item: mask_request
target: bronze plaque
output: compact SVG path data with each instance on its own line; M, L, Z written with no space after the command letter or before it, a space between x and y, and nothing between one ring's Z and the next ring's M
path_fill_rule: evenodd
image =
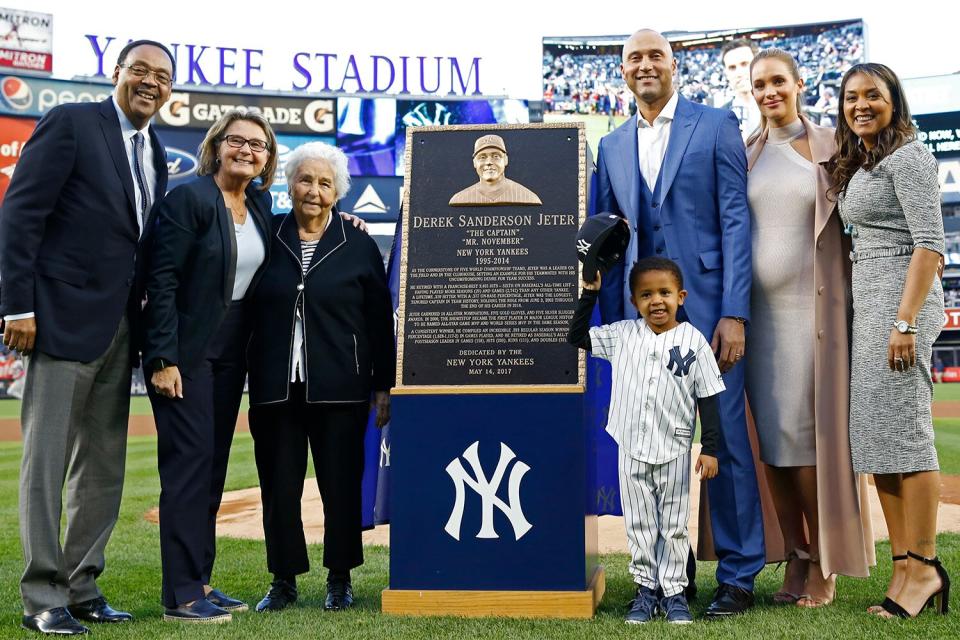
M566 342L568 324L576 305L580 270L575 247L576 231L587 215L587 152L583 123L552 124L412 127L407 130L405 185L398 321L397 387L430 387L432 393L446 388L456 392L505 387L569 387L572 391L583 385L585 356Z

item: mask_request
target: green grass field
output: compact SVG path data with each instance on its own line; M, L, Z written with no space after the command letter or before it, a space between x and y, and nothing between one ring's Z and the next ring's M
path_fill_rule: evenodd
M928 613L915 621L881 621L864 613L865 607L879 599L889 575L888 545L878 544L879 567L870 579L839 578L839 600L829 608L818 612L770 606L769 595L778 588L782 575L771 566L758 577L757 590L761 602L750 614L735 620L674 628L659 621L642 631L621 622L633 587L626 570L627 556L616 554L601 558L607 572L607 592L595 619L588 621L465 620L450 618L427 619L385 616L379 613L380 591L388 585L388 551L383 548L367 548L365 565L353 573L358 605L355 610L335 615L320 610L324 593L320 546L310 548L315 570L300 579L301 603L279 615L239 614L230 625L182 628L160 621L158 528L143 519L143 514L157 503L159 488L156 470L155 437L131 437L128 454L127 479L121 515L109 546L107 571L98 581L113 604L133 612L138 621L129 625L94 628L96 638L223 638L252 639L316 637L413 639L428 638L628 638L651 632L658 638L725 638L734 637L779 638L956 638L960 633L960 612L944 618ZM17 583L22 567L17 528L17 474L21 447L15 443L0 443L0 603L0 638L30 637L18 629L20 610ZM253 604L262 596L269 581L262 542L220 539L215 585ZM236 435L227 484L228 491L251 486L257 483L249 435ZM940 554L955 575L960 576L960 535L940 535ZM698 583L704 596L695 603L694 614L700 616L714 586L712 563L701 563ZM954 597L952 604L960 608L960 598Z

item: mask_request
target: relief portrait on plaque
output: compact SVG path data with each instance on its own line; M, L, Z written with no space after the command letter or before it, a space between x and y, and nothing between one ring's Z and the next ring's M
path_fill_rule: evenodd
M506 177L505 171L509 161L504 141L500 135L490 134L480 137L474 142L473 165L479 177L478 182L454 194L449 201L449 206L491 206L514 205L542 205L541 200L538 195L526 187Z

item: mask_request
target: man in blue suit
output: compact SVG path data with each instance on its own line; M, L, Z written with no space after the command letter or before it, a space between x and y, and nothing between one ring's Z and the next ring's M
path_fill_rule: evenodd
M753 580L765 563L763 526L758 487L745 421L743 357L751 288L751 232L746 190L746 160L738 122L732 112L698 105L685 99L674 90L672 78L678 67L667 39L653 30L640 30L624 43L621 68L623 77L637 99L639 113L600 141L597 168L597 212L610 211L627 219L633 231L626 261L605 275L600 301L602 322L607 323L637 316L630 303L629 266L636 259L648 256L670 257L681 266L689 293L681 313L712 342L727 390L721 396L721 444L718 454L720 470L708 487L712 532L718 563L717 572L718 588L706 614L712 618L741 613L753 604Z
M118 515L123 485L131 374L136 358L133 338L143 299L138 272L140 248L149 229L153 205L166 192L167 174L165 151L148 123L170 95L175 65L165 46L151 41L133 41L122 49L113 76L116 91L104 102L56 106L45 115L25 147L0 212L0 311L4 320L3 343L28 356L22 408L23 458L20 476L20 532L26 566L20 584L24 607L23 627L45 634L72 635L88 632L81 622L116 623L130 620L132 615L111 608L95 582L104 569L104 550ZM66 488L66 532L60 545L63 484Z

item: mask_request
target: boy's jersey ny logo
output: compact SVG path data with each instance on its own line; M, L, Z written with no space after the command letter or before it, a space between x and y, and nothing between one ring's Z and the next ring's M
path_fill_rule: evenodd
M680 346L673 346L670 351L670 359L666 367L673 371L674 375L679 377L687 375L690 367L696 359L696 354L691 348L685 356L681 356L680 350Z

